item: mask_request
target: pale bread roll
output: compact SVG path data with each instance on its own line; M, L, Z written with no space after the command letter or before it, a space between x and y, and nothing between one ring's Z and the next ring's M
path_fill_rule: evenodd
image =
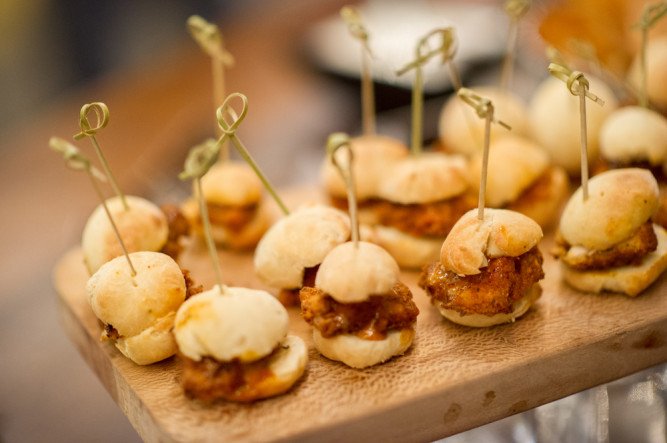
M564 239L572 246L580 246L592 250L603 250L629 238L643 224L653 216L659 207L659 192L657 182L650 171L637 168L626 168L607 171L592 178L588 183L589 198L584 202L582 187L573 194L565 207L560 220L560 231Z
M339 302L344 303L353 303L367 301L371 295L382 295L390 292L399 279L400 270L398 265L389 253L377 245L367 242L360 241L356 243L347 242L337 246L325 257L321 264L316 277L315 286L326 293Z
M641 265L637 266L630 265L602 270L586 271L578 271L573 269L561 262L561 271L563 279L571 286L579 290L587 292L596 292L607 291L624 293L630 296L636 296L654 282L667 268L667 232L661 226L653 224L654 231L658 240L658 248L643 258Z
M664 81L667 74L667 36L662 35L648 40L646 51L647 71L647 94L650 101L662 105L667 105L667 83ZM628 81L637 92L641 89L641 59L638 54L632 64L628 72Z
M254 256L254 265L256 274L261 281L271 287L285 289L293 289L302 287L305 268L313 267L320 264L325 257L333 248L349 239L350 235L350 224L349 217L341 211L327 206L318 205L299 209L279 220L269 229L258 243Z
M368 228L366 239L370 242L377 244L386 250L396 261L401 268L410 268L415 269L420 268L424 265L439 260L440 251L444 238L442 237L417 237L400 231L392 227L376 225Z
M128 252L145 251L160 251L168 239L168 226L166 216L156 205L142 198L129 195L125 197L129 209L126 210L119 196L106 200L106 204ZM99 205L90 216L84 228L82 236L82 248L84 259L89 275L95 273L102 265L110 260L123 254L123 251L103 206Z
M86 298L94 313L104 324L114 327L122 338L115 343L119 350L138 364L149 364L166 358L176 353L176 347L171 334L175 312L184 301L186 292L185 280L179 267L173 259L162 253L144 251L129 254L137 275L133 277L125 257L118 257L104 264L88 281L86 287Z
M654 166L660 165L667 160L667 119L655 111L637 106L627 106L614 111L605 121L600 132L600 148L601 154L605 159L615 162L625 163L647 161Z
M581 144L579 97L571 94L568 90L565 83L558 79L550 76L540 85L534 94L530 103L528 116L531 137L550 155L553 164L563 167L570 174L576 176L580 174ZM586 105L587 133L587 149L589 164L598 157L599 149L598 135L604 121L619 104L610 88L601 81L591 76L585 76L590 84L589 91L605 101L604 107L599 105L588 99Z
M328 338L324 338L316 327L313 331L313 338L316 348L326 357L332 360L339 361L351 367L360 369L384 362L395 356L402 355L412 344L415 333L414 328L408 328L397 331L388 332L387 337L382 340L365 340L351 334L343 334Z
M516 257L532 249L541 239L543 235L542 230L536 222L523 214L508 210L487 208L484 212L484 220L478 220L478 209L471 210L462 216L452 229L442 245L440 256L441 262L446 269L460 275L470 275L479 274L481 268L485 267L488 263L487 259L505 256Z
M444 105L439 118L439 136L440 140L448 151L470 156L483 150L485 121L476 114L474 109L454 93ZM511 133L517 135L528 135L529 131L527 109L523 101L517 96L500 88L487 86L472 88L473 92L484 98L490 99L494 107L494 118L507 124L512 128ZM491 140L509 133L507 129L497 124L491 124Z
M410 152L404 143L390 137L378 135L365 135L350 139L353 156L353 174L357 199L364 200L377 197L378 189L378 183L385 174L385 170L396 161L406 157ZM321 175L327 192L335 197L347 198L347 189L338 170L333 164L328 155L322 166Z
M440 153L423 153L418 156L407 157L395 163L384 171L384 177L378 189L378 196L389 201L402 204L416 204L436 202L448 199L461 194L468 188L466 173L467 163L464 157L457 155L448 155Z
M261 198L263 190L263 184L252 169L245 162L217 162L201 179L201 189L207 203L234 206L249 205L258 203Z
M222 293L217 285L211 289L188 299L177 312L175 322L174 333L180 352L192 360L199 361L204 357L212 357L219 361L230 361L236 358L242 362L251 362L269 355L285 337L288 331L289 319L287 312L277 299L265 291L236 287L224 287Z
M490 146L488 162L485 201L489 207L500 208L513 201L549 168L549 157L547 153L531 141L525 138L512 135L508 135L494 141ZM470 160L469 178L470 184L476 193L479 192L483 161L482 154L478 153Z
M513 312L505 314L497 314L490 316L479 314L471 314L461 315L458 311L444 308L441 303L436 302L436 306L444 317L453 322L461 325L473 327L488 327L500 324L513 322L518 318L525 314L528 310L541 295L542 290L540 285L536 283L526 292L524 296L513 304Z
M281 394L289 390L302 375L305 369L308 359L308 350L305 343L300 337L293 335L287 335L283 341L279 344L277 352L269 357L268 368L272 376L261 379L254 387L257 394L256 399L265 398Z

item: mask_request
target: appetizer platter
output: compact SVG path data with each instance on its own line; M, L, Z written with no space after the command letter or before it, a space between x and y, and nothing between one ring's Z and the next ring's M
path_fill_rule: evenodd
M61 258L54 271L60 318L68 334L144 441L248 441L433 440L491 422L667 361L667 276L667 234L659 218L665 206L663 174L655 168L667 158L667 149L657 135L634 148L629 141L602 151L613 153L599 164L597 136L603 121L618 105L613 92L570 67L555 49L550 56L547 108L575 121L555 130L552 119L541 118L529 128L520 126L541 113L524 107L509 91L514 55L510 37L500 87L467 89L453 65L457 39L453 27L433 29L416 42L415 58L395 74L414 72L411 147L375 132L374 103L369 65L372 53L361 15L348 5L340 11L351 35L361 42L363 135L354 137L338 132L329 135L321 166L321 184L276 191L235 132L248 112L248 98L238 91L225 97L223 73L234 59L224 51L218 28L196 16L187 21L193 36L213 60L217 136L191 148L179 178L192 181L192 194L184 203L160 206L120 192L95 136L108 123L109 109L100 101L81 108L78 139L89 137L106 174L99 172L78 148L54 136L49 143L73 170L86 171L101 202L86 224L81 243ZM423 143L423 67L436 56L448 64L455 90L442 109L439 138L429 147ZM527 10L529 1L507 1L512 33ZM549 147L533 133L565 132L559 146ZM649 169L635 151L649 150L656 160ZM109 181L116 197L106 199L97 181ZM231 162L228 151L233 146L246 162ZM667 2L662 2L652 22L667 14ZM631 152L620 160L612 155L625 149Z

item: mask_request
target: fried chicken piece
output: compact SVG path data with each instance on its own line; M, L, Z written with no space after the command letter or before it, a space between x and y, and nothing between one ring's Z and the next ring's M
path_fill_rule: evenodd
M635 233L628 239L605 250L589 250L580 246L570 246L559 233L556 237L556 248L553 254L564 263L576 270L583 271L598 270L629 265L640 265L644 256L657 249L657 238L650 220L637 229Z
M207 203L207 206L210 222L215 225L219 225L233 231L240 231L249 223L255 215L258 207L258 205L256 204L237 206Z
M405 205L386 201L381 201L373 207L382 225L391 227L408 234L419 237L424 236L430 236L445 237L454 225L462 215L477 205L476 198L472 194L466 193L447 200L425 204L409 204Z
M191 398L196 398L203 401L210 401L220 398L240 402L248 402L257 398L257 385L264 380L275 375L268 367L273 353L263 358L249 363L243 363L236 359L229 362L222 362L210 357L203 357L199 362L180 354L184 363L182 379L184 389L187 396Z
M340 303L319 289L311 287L303 287L300 292L303 319L320 331L323 337L328 338L341 334L354 334L363 339L372 340L381 340L385 338L388 331L412 327L419 312L408 287L399 281L393 287L391 293L382 295L371 295L367 301L356 303Z
M543 257L538 248L534 247L529 251L517 257L504 257L492 258L488 260L488 266L482 269L480 274L462 276L446 270L440 262L424 266L419 281L419 286L427 292L433 304L440 303L444 308L454 310L462 314L480 314L490 316L502 313L511 313L515 302L522 298L527 290L544 277L544 273L542 269Z
M160 208L165 215L167 220L168 230L168 236L167 241L160 252L162 252L168 255L176 261L183 248L180 243L180 238L189 235L190 231L190 226L188 221L178 206L171 204L163 204Z

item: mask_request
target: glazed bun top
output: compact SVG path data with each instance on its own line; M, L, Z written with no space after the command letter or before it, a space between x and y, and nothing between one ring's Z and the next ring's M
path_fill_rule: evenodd
M395 163L384 172L384 178L379 188L378 196L386 200L402 204L415 204L436 202L460 195L468 188L466 173L467 169L467 161L463 156L438 153L423 153L418 156L407 157Z
M210 290L189 298L181 307L176 314L174 333L180 352L198 362L204 357L211 357L225 363L236 358L245 363L254 361L269 355L287 335L289 320L287 312L277 299L265 291L236 287L225 287L221 295L218 285Z
M488 258L493 258L505 256L515 257L527 252L537 245L543 236L542 229L534 220L520 213L508 210L486 208L484 212L484 220L478 219L478 209L470 210L459 219L446 238L442 246L440 256L441 262L446 269L460 275L471 275L480 273L480 269L488 265Z
M439 118L439 138L448 151L470 156L483 150L485 122L476 115L475 110L454 93L444 105ZM526 106L519 97L501 88L486 86L472 88L473 92L484 98L490 99L494 107L494 117L510 126L512 134L521 135L528 135L529 131L528 118ZM491 140L509 133L507 129L496 124L491 124Z
M632 236L637 229L654 215L659 205L659 193L657 181L649 170L635 168L627 168L607 171L592 178L588 183L589 198L584 202L582 187L574 193L566 205L560 220L560 231L564 239L572 246L582 246L591 250L604 250Z
M275 223L265 234L259 242L255 251L254 260L255 271L260 280L271 287L286 289L300 288L302 286L305 268L313 267L320 264L325 257L333 248L349 239L350 235L350 224L349 217L342 211L324 205L317 205L298 209Z
M160 251L168 239L168 223L165 215L156 205L149 201L139 197L126 195L125 198L129 208L126 210L119 196L107 199L106 204L128 252L145 251ZM86 266L91 276L103 264L116 257L122 255L123 251L103 206L99 205L90 216L84 228L82 236L82 249Z
M336 247L326 256L319 269L316 277L315 286L326 293L339 302L344 303L353 303L366 301L372 295L388 294L399 279L399 266L387 251L374 244L360 241L356 244L352 242L346 242Z
M228 162L217 162L201 179L201 186L204 197L207 203L214 204L236 206L257 204L260 201L263 190L263 184L252 169L246 163L226 161Z
M531 141L525 138L512 135L507 135L496 140L490 145L485 200L486 204L492 207L501 207L517 199L519 195L547 170L550 164L548 154ZM470 185L477 193L479 191L482 168L482 153L478 153L471 161L470 168Z
M667 160L667 119L660 114L652 110L637 106L627 106L617 110L606 119L600 131L600 150L603 157L614 162L627 163L647 161L654 166L660 165Z
M152 325L161 318L177 310L184 300L186 293L185 279L180 268L172 258L164 254L156 252L143 251L129 254L136 273L133 277L125 256L118 257L104 264L88 281L86 287L86 297L94 313L103 323L113 326L122 337L131 337L137 335Z
M409 150L405 144L390 137L378 135L365 135L350 139L351 148L353 153L353 172L355 183L356 197L361 200L377 197L379 180L386 168L394 162L403 158L409 154ZM333 164L328 155L324 162L321 174L326 189L332 196L344 198L347 196L347 189L337 169Z

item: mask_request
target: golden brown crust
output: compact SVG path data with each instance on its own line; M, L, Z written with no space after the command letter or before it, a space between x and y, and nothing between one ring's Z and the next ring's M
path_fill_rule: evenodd
M419 286L423 288L431 298L433 304L438 303L442 308L457 311L462 315L471 314L479 314L490 316L501 313L511 313L514 309L514 303L523 297L532 286L544 277L542 266L543 256L536 246L528 252L517 257L502 257L490 259L487 266L479 274L462 276L448 270L440 263L436 263L425 266L420 276Z
M413 327L419 312L408 287L399 281L394 286L390 293L370 296L368 301L353 303L339 303L320 289L306 287L301 289L300 294L302 309L302 318L308 323L318 329L323 338L329 338L341 334L352 334L362 339L369 340L382 340L386 338L389 331Z
M517 199L506 206L506 209L521 213L536 221L544 230L557 224L559 211L564 204L569 188L569 179L566 172L562 168L551 166L537 180L521 193Z

